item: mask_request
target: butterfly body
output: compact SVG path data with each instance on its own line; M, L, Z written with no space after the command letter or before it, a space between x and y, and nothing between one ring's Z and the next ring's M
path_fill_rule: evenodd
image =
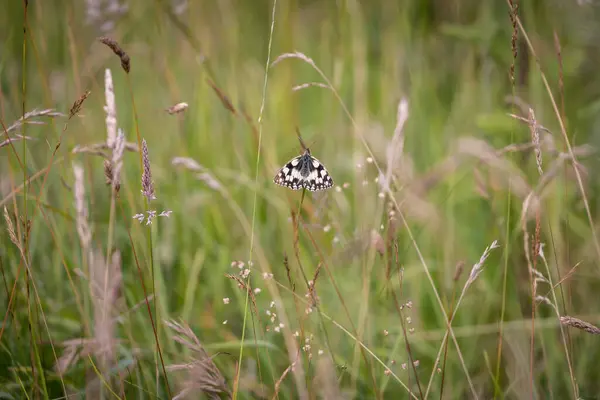
M274 183L295 190L306 189L313 191L325 190L333 186L333 181L328 172L320 161L312 156L308 148L303 154L294 158L284 165L278 172L273 179Z

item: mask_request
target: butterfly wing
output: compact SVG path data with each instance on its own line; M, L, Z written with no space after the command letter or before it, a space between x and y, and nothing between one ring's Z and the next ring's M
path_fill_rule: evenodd
M311 156L310 164L310 171L309 175L305 178L303 183L305 188L311 191L315 191L324 190L329 188L333 186L333 180L324 166L319 160Z
M304 188L304 177L300 174L301 164L302 155L296 157L292 159L283 166L274 177L273 182L281 186L287 187L293 190L298 190Z

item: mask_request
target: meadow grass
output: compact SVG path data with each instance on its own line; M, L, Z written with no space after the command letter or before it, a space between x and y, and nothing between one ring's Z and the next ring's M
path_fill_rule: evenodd
M589 2L390 2L238 1L200 2L135 0L128 2L8 2L0 16L0 172L1 244L0 395L4 398L269 398L480 399L597 398L600 391L597 290L600 243L597 236L598 186L595 175L600 81L596 77L597 9ZM305 144L327 168L336 185L325 192L292 191L273 184L273 176L287 160L302 153Z

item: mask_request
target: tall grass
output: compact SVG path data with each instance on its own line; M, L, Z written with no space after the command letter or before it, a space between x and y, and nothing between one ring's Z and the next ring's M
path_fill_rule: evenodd
M0 206L3 211L0 256L2 318L0 328L0 393L7 398L418 398L590 398L600 393L596 369L599 314L594 300L598 285L598 186L595 174L600 81L595 79L596 11L591 3L470 2L462 0L446 2L180 2L161 0L157 2L8 2L0 16ZM271 183L277 169L306 146L325 164L336 185L324 192L294 192Z

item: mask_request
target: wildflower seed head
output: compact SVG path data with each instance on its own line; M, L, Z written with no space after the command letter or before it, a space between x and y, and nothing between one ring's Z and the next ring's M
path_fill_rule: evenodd
M142 142L143 173L142 176L142 194L150 201L156 199L152 178L151 169L149 158L148 149L147 144L145 139L143 139Z

